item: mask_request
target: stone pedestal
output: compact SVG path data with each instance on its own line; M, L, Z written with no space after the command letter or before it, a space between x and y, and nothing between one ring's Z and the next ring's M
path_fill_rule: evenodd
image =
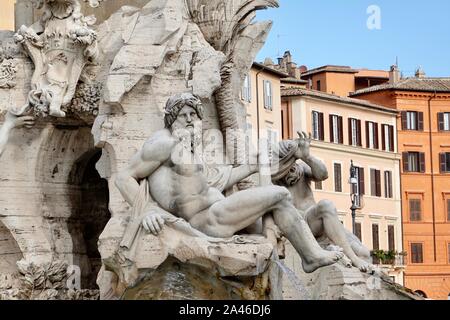
M286 258L284 262L286 266L294 272L297 280L302 288L308 293L307 299L316 300L422 300L422 298L414 293L410 290L394 283L389 277L379 272L372 275L360 272L357 268L348 268L343 263L339 263L319 269L313 273L307 274L301 269L301 259L289 243L286 249ZM304 300L305 296L299 289L297 285L288 276L283 276L283 298L286 300Z
M105 267L99 280L108 279L107 272L118 276L112 278L114 283L99 283L100 288L112 287L116 291L107 297L103 292L102 299L149 299L153 300L166 299L205 299L220 300L224 299L251 300L262 300L272 298L281 298L281 294L278 271L273 265L272 261L273 247L266 238L258 236L239 236L229 239L220 239L192 236L171 226L166 226L162 234L158 237L148 234L141 233L131 251L122 251L119 247L121 237L104 238L100 239L100 249ZM139 253L134 256L133 251Z

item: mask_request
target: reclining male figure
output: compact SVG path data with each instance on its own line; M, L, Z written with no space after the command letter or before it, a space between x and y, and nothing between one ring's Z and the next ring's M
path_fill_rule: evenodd
M133 206L139 190L139 180L148 179L150 193L152 198L157 204L149 209L142 223L144 228L155 235L160 233L165 223L164 211L184 219L196 229L211 237L220 238L228 238L253 224L266 214L272 213L275 223L301 256L304 270L309 273L321 267L333 264L343 257L343 253L324 250L318 244L305 221L291 202L290 193L286 188L278 186L257 187L249 190L237 192L227 198L216 188L209 186L201 162L182 163L178 157L183 151L194 156L195 143L202 134L201 129L203 112L200 100L192 94L187 93L173 96L168 100L165 110L165 129L157 132L146 142L141 150L134 157L128 167L118 174L116 185L128 203ZM258 165L247 164L232 169L225 188L229 188L258 171Z

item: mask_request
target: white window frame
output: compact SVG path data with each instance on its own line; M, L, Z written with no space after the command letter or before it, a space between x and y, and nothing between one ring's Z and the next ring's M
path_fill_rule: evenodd
M418 112L414 111L407 111L407 130L418 130Z
M384 124L384 134L385 142L384 140L385 147L385 151L389 151L391 150L391 146L390 144L391 140L390 131L390 125L386 124Z
M351 119L351 130L352 138L351 136L352 142L352 146L358 146L358 119L352 118Z
M320 139L320 131L319 124L320 118L319 116L320 112L312 110L312 129L313 139L318 140Z
M409 152L408 155L408 172L420 172L420 153L416 152ZM417 161L412 161L415 159Z
M249 74L247 74L244 80L244 82L242 90L242 100L246 102L251 102L252 98L251 87L251 75Z
M444 131L450 131L450 112L445 112L443 116L444 120Z
M389 199L394 199L394 179L393 170L391 169L384 169L383 173L384 185L384 189L385 195L384 193L384 198ZM388 181L386 174L386 173L390 172L390 184L387 183ZM392 197L388 197L386 193L387 189L389 189L389 190L392 195ZM386 188L387 185L390 188Z
M373 122L368 122L368 126L369 142L369 148L371 149L375 148L375 123Z
M334 143L339 143L339 118L340 116L335 114L331 114L332 123L330 125L332 126L333 132L333 141L330 142Z
M268 80L264 80L264 105L265 109L272 111L273 109L273 89L272 82Z

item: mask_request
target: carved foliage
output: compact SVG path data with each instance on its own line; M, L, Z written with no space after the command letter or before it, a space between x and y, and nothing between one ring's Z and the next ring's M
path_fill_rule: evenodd
M39 265L22 260L17 263L19 271L17 277L20 284L19 288L11 288L7 290L0 291L0 300L89 300L98 300L99 294L97 290L77 290L67 289L66 285L70 274L68 274L68 264L64 261L55 261Z
M5 89L13 88L16 84L15 79L17 71L17 66L15 61L11 58L6 56L6 54L2 51L4 50L0 48L0 88Z

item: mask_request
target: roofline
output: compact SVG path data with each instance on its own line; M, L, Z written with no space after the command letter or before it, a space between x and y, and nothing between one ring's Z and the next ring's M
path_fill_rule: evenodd
M382 76L361 76L355 75L355 78L367 78L380 79L384 79L389 80L389 76L386 77Z
M283 88L281 94L282 98L293 97L309 97L346 104L355 105L366 108L368 108L383 112L394 114L399 114L400 112L399 110L386 107L361 100L361 102L357 101L348 101L338 96L334 96L323 92L317 92L317 95L314 90L302 89L297 90L304 92L302 93L287 95L283 95L283 94ZM346 99L359 100L352 98L348 98ZM284 89L285 91L290 89Z
M305 76L327 72L336 73L351 73L355 74L361 72L348 66L338 66L330 65L326 65L320 67L309 70L301 74L302 77ZM333 69L332 68L336 69L340 68L340 70L327 70L327 68Z
M283 83L295 83L302 84L306 84L309 82L306 80L300 79L296 79L282 78L281 81Z
M258 68L268 72L276 75L280 77L281 78L285 78L289 77L289 74L276 70L270 67L263 64L257 62L253 62L252 68L253 67Z
M450 94L450 90L442 91L444 90L426 89L422 89L420 90L408 88L376 88L372 90L369 91L370 87L369 88L363 89L349 94L349 96L354 97L352 96L357 96L365 94L369 94L382 91L392 91L413 92L418 92L433 93Z

